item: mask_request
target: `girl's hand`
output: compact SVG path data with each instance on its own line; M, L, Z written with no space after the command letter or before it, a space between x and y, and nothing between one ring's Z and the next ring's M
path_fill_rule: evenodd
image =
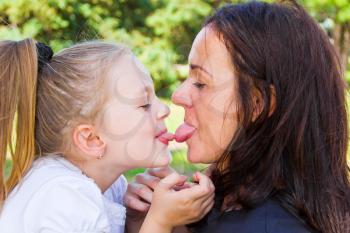
M163 229L172 229L173 227L183 225L200 220L203 217L211 210L214 204L214 186L208 177L198 172L193 175L193 180L199 184L195 183L189 187L176 191L174 187L183 185L188 177L182 176L174 172L161 180L155 188L150 209L145 221L146 222L150 222L159 226Z
M153 195L153 191L160 181L163 178L175 172L175 170L168 166L167 167L147 169L144 173L137 174L135 177L134 182L129 183L128 186L127 191L124 196L124 205L130 209L145 213L149 210Z
M148 169L143 173L136 175L134 182L129 183L127 191L124 197L124 204L129 208L141 212L146 213L149 209L151 201L152 201L153 191L160 181L163 178L175 172L176 171L172 168L168 166L166 167L156 168L152 168ZM187 188L192 185L186 181L185 185L181 186L178 185L174 187L175 190L179 190L185 188ZM204 172L205 175L210 176L214 166L210 165Z

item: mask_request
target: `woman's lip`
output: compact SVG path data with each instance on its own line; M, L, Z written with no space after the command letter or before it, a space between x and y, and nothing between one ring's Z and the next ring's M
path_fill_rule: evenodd
M192 137L196 130L196 128L195 127L191 125L186 122L183 123L183 124L178 127L175 133L175 140L180 143L186 141L190 138Z

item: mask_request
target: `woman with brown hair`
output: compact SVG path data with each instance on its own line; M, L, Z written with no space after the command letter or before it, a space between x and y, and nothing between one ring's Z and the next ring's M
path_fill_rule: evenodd
M216 233L227 232L254 233L258 232L281 233L321 232L330 233L339 233L350 232L350 199L349 168L346 161L348 141L347 116L345 102L345 85L338 59L333 47L326 34L310 16L292 0L283 3L275 4L256 2L224 6L208 19L194 41L189 57L189 76L173 95L172 101L185 109L185 123L181 125L176 134L177 141L185 141L188 145L188 160L193 163L203 163L212 164L213 171L211 177L216 188L216 204L210 213L199 222L188 227L195 232L207 232ZM136 183L130 185L125 199L129 207L145 212L149 206L143 200L151 201L152 190L159 178L169 173L170 169L151 169L136 178ZM142 187L143 193L137 192Z

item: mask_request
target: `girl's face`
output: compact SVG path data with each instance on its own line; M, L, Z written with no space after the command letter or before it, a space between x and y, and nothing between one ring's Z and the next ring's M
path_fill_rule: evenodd
M172 101L176 104L182 106L185 110L185 124L195 130L190 138L186 140L188 147L188 161L195 163L212 163L218 159L230 142L237 128L237 83L235 79L233 66L228 52L225 46L220 40L212 29L205 27L199 33L196 37L189 55L189 76L175 92L172 97Z
M106 144L105 159L110 159L110 163L129 169L140 167L155 167L167 165L170 161L170 154L167 148L167 140L166 128L164 120L170 113L169 108L160 101L155 94L152 80L149 74L145 68L133 54L128 54L117 60L108 76L106 83L106 92L108 99L100 115L100 124L99 134Z

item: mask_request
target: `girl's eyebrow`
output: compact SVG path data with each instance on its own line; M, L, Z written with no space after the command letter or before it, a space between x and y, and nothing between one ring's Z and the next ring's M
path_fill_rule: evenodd
M144 91L146 92L147 100L150 101L152 99L153 91L154 93L153 86L149 85L145 85L147 86L144 86Z
M137 88L136 92L135 90L135 95L137 95L141 98L137 98L137 99L141 99L140 100L145 98L145 97L149 100L151 97L153 93L153 86L151 85L144 85L141 87Z
M202 66L191 63L190 66L189 64L191 70L195 70L197 69L203 72L208 75L208 76L212 78L214 76L204 68Z

